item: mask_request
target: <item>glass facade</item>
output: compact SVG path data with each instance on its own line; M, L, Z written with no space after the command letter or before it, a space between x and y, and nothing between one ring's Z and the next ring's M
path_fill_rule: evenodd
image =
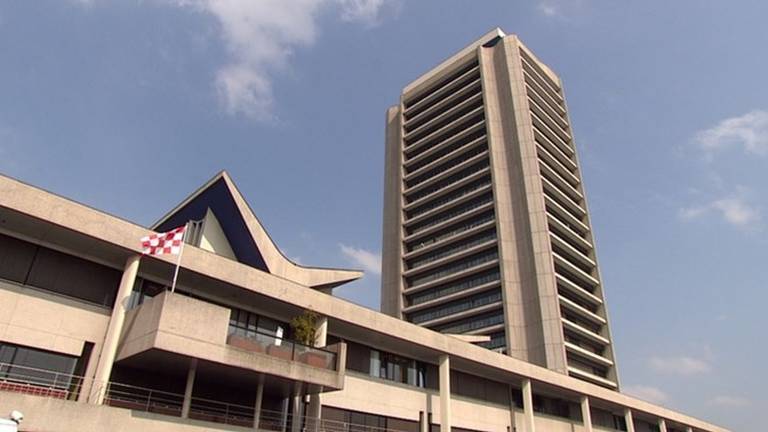
M472 296L413 313L409 315L409 320L414 323L420 323L466 311L486 305L501 301L502 297L501 292L498 288L492 291L478 294Z
M413 202L432 194L466 178L477 172L481 171L489 167L489 162L487 158L482 161L474 165L464 169L437 182L432 185L410 194L406 192L409 203Z
M455 254L462 251L473 247L496 239L496 232L495 231L486 232L476 235L458 242L421 255L408 261L408 268L411 269L416 268L429 263Z
M453 282L428 289L408 296L411 305L416 305L452 294L458 292L466 290L499 280L500 274L498 268L490 271L485 272L466 277Z
M434 330L444 333L451 333L458 334L480 329L504 323L504 315L502 310L494 311L495 312L486 313L473 317L467 318L454 322L448 324L435 327Z
M429 236L424 237L408 243L408 251L415 251L431 245L440 241L448 239L479 226L490 222L494 220L494 215L493 211L489 211L473 218L469 220L460 222Z
M495 250L491 250L473 255L461 261L444 265L430 271L424 275L412 277L407 279L408 286L412 287L427 283L462 271L497 259L499 253Z

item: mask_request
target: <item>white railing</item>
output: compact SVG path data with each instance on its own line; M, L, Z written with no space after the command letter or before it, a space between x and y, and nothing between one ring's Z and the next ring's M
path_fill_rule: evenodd
M47 370L4 363L0 363L0 391L13 392L64 400L94 402L103 394L104 405L172 416L181 417L184 403L184 395L180 394L115 382L100 382L80 376ZM302 432L402 432L398 430L303 416L297 416L279 411L261 409L258 430L269 431L289 431L294 421L300 421ZM254 424L255 407L195 397L191 397L188 418L192 419L252 428Z

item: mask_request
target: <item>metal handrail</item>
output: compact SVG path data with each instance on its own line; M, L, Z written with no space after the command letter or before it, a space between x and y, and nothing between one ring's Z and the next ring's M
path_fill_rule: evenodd
M181 394L116 382L103 382L77 375L6 363L0 363L0 391L10 391L60 399L76 400L87 383L91 384L90 391L85 400L93 402L103 391L104 403L111 406L180 417L185 396ZM307 416L296 416L278 411L261 409L260 413L259 430L281 431L289 424L299 420L303 426L302 430L308 432L403 432L398 430L325 419L319 419ZM191 397L189 418L226 424L253 427L255 407L196 397Z

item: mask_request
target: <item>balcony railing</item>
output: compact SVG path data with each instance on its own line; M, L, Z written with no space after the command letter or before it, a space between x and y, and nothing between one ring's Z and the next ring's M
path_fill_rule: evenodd
M96 401L99 394L104 394L104 404L112 407L152 413L181 418L184 402L184 395L180 394L115 382L100 382L80 376L42 369L4 363L0 363L0 392L12 392L43 397L76 401L83 390L89 393L78 399L82 401ZM301 422L301 430L308 432L403 432L395 429L376 427L353 423L314 418L307 416L296 416L284 412L260 409L258 430L267 431L284 431L295 421ZM196 397L191 397L188 419L253 428L255 420L255 410L253 406L240 405Z
M227 344L250 352L261 353L286 360L296 361L307 365L333 371L337 370L337 354L329 350L310 346L294 341L278 337L267 333L230 326L230 332L227 338Z

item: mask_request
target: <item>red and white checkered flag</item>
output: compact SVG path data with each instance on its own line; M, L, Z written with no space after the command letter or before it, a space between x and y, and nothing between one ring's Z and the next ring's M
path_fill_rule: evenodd
M143 249L143 253L149 255L175 254L179 254L181 250L186 225L185 225L164 233L157 233L141 238L141 244Z

